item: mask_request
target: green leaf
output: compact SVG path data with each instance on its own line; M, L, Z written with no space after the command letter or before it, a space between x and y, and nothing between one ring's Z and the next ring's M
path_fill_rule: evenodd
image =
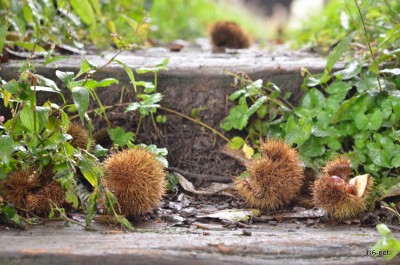
M391 166L394 168L400 168L400 153L399 153L395 155L394 155L391 160Z
M8 164L10 160L12 157L12 153L14 149L15 145L15 143L12 137L8 135L1 135L0 138L0 147L1 145L0 152L0 157L2 162L6 164Z
M222 122L220 126L220 127L226 131L230 131L232 128L236 129L241 130L247 125L248 121L248 117L246 114L248 110L248 109L247 105L243 104L234 107L230 109L230 113Z
M329 55L327 59L326 68L326 72L328 72L329 73L333 68L336 63L347 49L351 42L353 40L357 33L357 31L354 31L349 34L342 40L339 43L332 51Z
M140 81L135 83L137 84L135 85L139 86L143 86L144 88L144 92L147 93L151 93L155 92L156 88L154 84L151 82Z
M367 146L368 151L368 155L374 164L380 167L390 167L391 162L390 159L391 154L389 154L386 150L381 148L380 144L376 143L368 143Z
M96 16L91 5L89 0L70 0L71 6L72 6L74 11L78 14L80 18L84 23L88 25L92 25L96 23Z
M330 94L338 94L347 93L347 91L351 89L352 85L350 83L344 82L333 82L333 83L329 85L326 89L326 92Z
M325 148L321 140L315 137L311 137L299 147L299 150L302 155L304 155L308 157L315 157L322 156L325 152Z
M237 136L232 138L230 143L228 144L229 148L234 149L240 149L243 145L245 142L243 138L239 137L238 138Z
M128 146L132 145L132 143L134 140L134 134L131 132L126 132L123 128L119 127L115 128L112 128L108 130L108 135L109 133L110 138L113 142L114 143L121 147Z
M384 117L383 113L379 110L376 110L370 117L370 123L368 127L369 130L373 130L374 131L379 129L382 125Z
M321 108L324 106L325 102L325 98L323 94L317 89L313 88L304 96L301 103L301 107L303 108L312 109L317 108Z
M160 93L157 93L153 94L140 94L136 96L141 99L143 100L139 102L134 102L129 105L124 112L140 110L141 115L146 116L150 114L151 113L155 113L157 109L160 105L156 103L161 101L163 97L164 96Z
M353 60L349 63L347 64L345 69L335 72L333 75L342 80L347 80L351 79L361 72L361 61L359 60Z
M96 144L93 149L93 154L97 157L104 157L108 155L108 152L109 150L105 148L98 144Z
M267 98L267 96L261 96L261 97L257 99L257 100L248 110L246 114L248 117L248 118L258 110L263 104Z
M118 60L114 59L113 61L114 61L119 64L122 65L130 80L134 88L134 91L137 92L136 82L134 76L134 75L131 69L124 63Z
M367 128L369 124L369 120L368 116L363 113L359 113L355 118L355 122L357 129L362 130L368 129Z
M74 73L72 72L64 72L57 70L56 73L56 75L70 90L72 87L74 75Z
M308 140L311 134L312 124L310 123L303 122L303 124L301 125L296 123L293 116L290 116L287 122L284 126L285 134L286 132L285 140L289 145L296 144L300 146L301 145Z
M2 53L6 37L7 29L8 29L8 25L6 23L5 25L1 25L0 28L0 54Z
M229 96L229 100L232 101L236 100L238 98L243 95L247 93L248 92L244 89L239 89L241 90L238 90L233 93Z
M88 61L85 57L82 61L80 70L79 71L75 77L75 79L82 75L83 74L91 70L95 70L96 68L96 66Z
M143 67L136 69L136 73L141 74L142 74L146 73L151 72L155 73L161 70L168 70L168 68L166 67L169 62L169 59L164 59L163 62L158 64L151 68L145 67Z
M78 160L79 158L78 166L82 173L84 177L92 186L93 187L97 187L99 178L102 174L100 163L98 161L95 157L85 152L84 153L79 155Z
M72 204L73 208L77 209L79 204L79 202L78 198L73 192L69 191L65 192L65 194L66 202Z
M82 123L84 123L86 111L87 111L89 104L89 91L84 87L75 87L73 88L72 89L72 97L77 109Z
M39 83L38 81L38 85L41 86L45 86L51 88L52 91L54 92L61 93L61 91L58 87L56 83L52 80L44 77L40 75L37 75ZM37 90L39 90L38 88Z
M378 241L374 246L371 252L375 255L382 254L384 253L386 255L383 255L386 260L390 260L394 258L399 252L400 254L400 241L394 238L392 233L388 227L384 224L378 224L376 227L378 231L381 235L381 237Z

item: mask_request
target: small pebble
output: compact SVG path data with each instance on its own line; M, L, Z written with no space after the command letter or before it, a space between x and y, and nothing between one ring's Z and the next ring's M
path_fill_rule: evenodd
M242 231L242 235L245 236L251 236L252 235L251 231L247 229L243 229Z

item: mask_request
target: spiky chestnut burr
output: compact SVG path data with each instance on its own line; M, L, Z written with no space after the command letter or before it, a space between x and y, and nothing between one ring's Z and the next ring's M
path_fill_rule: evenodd
M218 21L212 25L210 34L213 47L220 48L224 47L226 48L241 49L248 48L251 43L250 39L248 35L237 23L230 21Z
M346 181L348 181L350 175L351 169L351 162L348 158L341 156L337 157L337 158L327 162L327 163L323 169L324 173L330 176L337 176L345 180Z
M158 206L165 191L165 173L163 165L156 159L155 155L142 148L137 148L133 149L126 149L113 155L107 159L104 163L105 172L104 183L107 188L112 191L117 198L120 208L120 213L129 216L136 216L145 213Z
M65 197L60 185L56 181L47 179L50 177L38 173L31 168L27 170L21 169L13 172L6 178L0 182L0 192L3 196L5 200L20 209L26 210L41 216L46 216L50 211L53 206L59 207L64 203Z
M89 135L87 129L83 126L80 124L72 122L68 130L68 135L69 133L72 137L71 145L75 147L76 148L78 147L82 149L86 149L89 139ZM92 146L94 146L94 140L92 140Z
M265 142L262 142L260 148L262 152L260 159L253 159L246 165L249 177L244 179L239 177L235 180L236 187L240 196L243 197L249 206L267 210L275 210L288 205L298 194L303 183L304 175L300 163L297 152L281 140L270 139Z
M373 180L368 174L355 177L349 180L351 168L350 167L351 161L342 157L329 161L323 170L323 174L315 181L312 191L314 204L324 209L332 218L340 221L357 217L361 213L366 210L366 200L368 197L373 184Z

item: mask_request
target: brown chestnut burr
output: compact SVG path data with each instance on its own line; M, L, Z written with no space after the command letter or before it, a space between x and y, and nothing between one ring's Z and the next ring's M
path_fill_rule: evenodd
M357 217L360 213L366 210L366 200L368 197L373 184L373 178L367 174L355 177L347 181L350 175L350 160L342 157L328 162L324 168L323 173L315 182L312 190L313 196L313 202L318 206L322 208L333 218L337 220L344 220Z

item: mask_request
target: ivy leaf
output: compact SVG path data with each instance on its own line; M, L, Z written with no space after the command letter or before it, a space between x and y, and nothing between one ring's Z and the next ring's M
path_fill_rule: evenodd
M400 153L398 153L392 157L391 162L391 166L395 168L400 168Z
M368 143L367 146L368 151L368 155L374 164L380 167L390 167L390 154L385 150L381 148L379 144L375 143Z
M315 157L322 156L325 152L325 147L323 143L321 143L321 139L319 139L315 137L311 137L299 147L299 151L304 155L310 157Z
M76 106L82 123L84 123L85 115L89 105L89 91L84 87L75 87L73 88L72 89L72 97L74 102Z
M133 141L134 141L134 134L131 132L126 132L123 128L119 127L115 128L112 128L108 130L108 135L109 133L110 138L113 142L114 143L121 147L127 146L131 146Z
M313 88L304 96L301 103L301 107L303 108L312 109L317 108L321 108L324 106L325 102L325 98L321 92L317 89Z
M293 116L290 116L287 122L284 126L285 134L286 132L285 140L289 145L296 144L300 146L301 145L308 140L311 134L312 124L308 123L306 123L300 126L300 125L296 123Z

